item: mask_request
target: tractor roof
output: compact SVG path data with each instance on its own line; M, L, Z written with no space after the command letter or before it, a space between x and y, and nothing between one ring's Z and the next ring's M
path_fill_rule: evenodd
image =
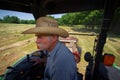
M76 12L86 10L102 9L104 8L104 6L105 0L73 0L75 1L71 0L0 0L0 9L8 10L21 11L19 12L33 13L33 11L41 12L41 14L54 14L61 13ZM120 1L118 0L116 0L116 4L114 4L118 7L120 4L119 5Z

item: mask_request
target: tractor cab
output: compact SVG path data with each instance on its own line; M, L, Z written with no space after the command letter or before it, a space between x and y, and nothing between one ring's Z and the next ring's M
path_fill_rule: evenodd
M116 65L115 67L112 66L116 64L113 64L116 58L115 56L110 54L111 53L103 53L103 49L107 40L108 33L115 11L119 6L120 8L120 0L74 0L76 1L70 0L23 0L0 0L0 9L7 10L19 11L20 12L32 13L36 21L39 17L40 17L52 14L65 13L75 12L91 10L103 10L103 17L102 22L100 26L100 32L96 39L95 40L92 53L89 52L91 51L86 51L85 55L84 57L86 62L87 60L88 64L85 71L85 76L84 80L119 80L120 78L120 72L119 67L118 69ZM42 51L42 52L38 50L30 54L33 54L31 55L27 55L26 57L19 61L19 63L15 64L14 67L9 67L7 68L11 70L8 70L4 76L3 80L42 80L42 75L41 73L44 73L44 63L39 66L35 67L34 67L30 65L33 63L30 63L29 58L33 56L36 56L36 54L43 55L41 54L46 52ZM69 49L75 56L76 62L79 62L80 60L81 50L77 44L77 38L73 37L69 37L67 38L60 38L60 41L66 45ZM37 74L38 68L41 68L40 73L38 73ZM48 55L44 55L40 57L43 57ZM27 66L30 66L29 68L25 67ZM20 66L23 65L24 63L24 66ZM113 26L112 29L114 28ZM8 75L11 74L13 75ZM37 75L40 74L41 74L41 75ZM92 35L94 35L93 33ZM13 78L15 79L12 79Z

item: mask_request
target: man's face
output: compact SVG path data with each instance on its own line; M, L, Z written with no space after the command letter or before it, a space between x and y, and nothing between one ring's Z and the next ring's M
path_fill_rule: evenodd
M44 50L50 49L48 48L51 46L52 42L52 36L40 35L35 35L37 36L36 43L39 49Z

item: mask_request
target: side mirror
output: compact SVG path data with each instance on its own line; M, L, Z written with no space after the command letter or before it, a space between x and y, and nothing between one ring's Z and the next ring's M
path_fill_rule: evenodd
M90 52L86 52L84 56L85 61L90 62L92 59L93 61L93 58Z

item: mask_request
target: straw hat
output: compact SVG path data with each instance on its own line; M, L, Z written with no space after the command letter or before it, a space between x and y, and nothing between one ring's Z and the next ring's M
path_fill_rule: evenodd
M69 36L69 33L63 29L62 28L58 28L58 24L57 21L51 18L47 17L40 17L36 22L36 27L34 28L29 29L23 32L23 34L38 34L43 35L41 34L50 35L57 35L65 38Z

